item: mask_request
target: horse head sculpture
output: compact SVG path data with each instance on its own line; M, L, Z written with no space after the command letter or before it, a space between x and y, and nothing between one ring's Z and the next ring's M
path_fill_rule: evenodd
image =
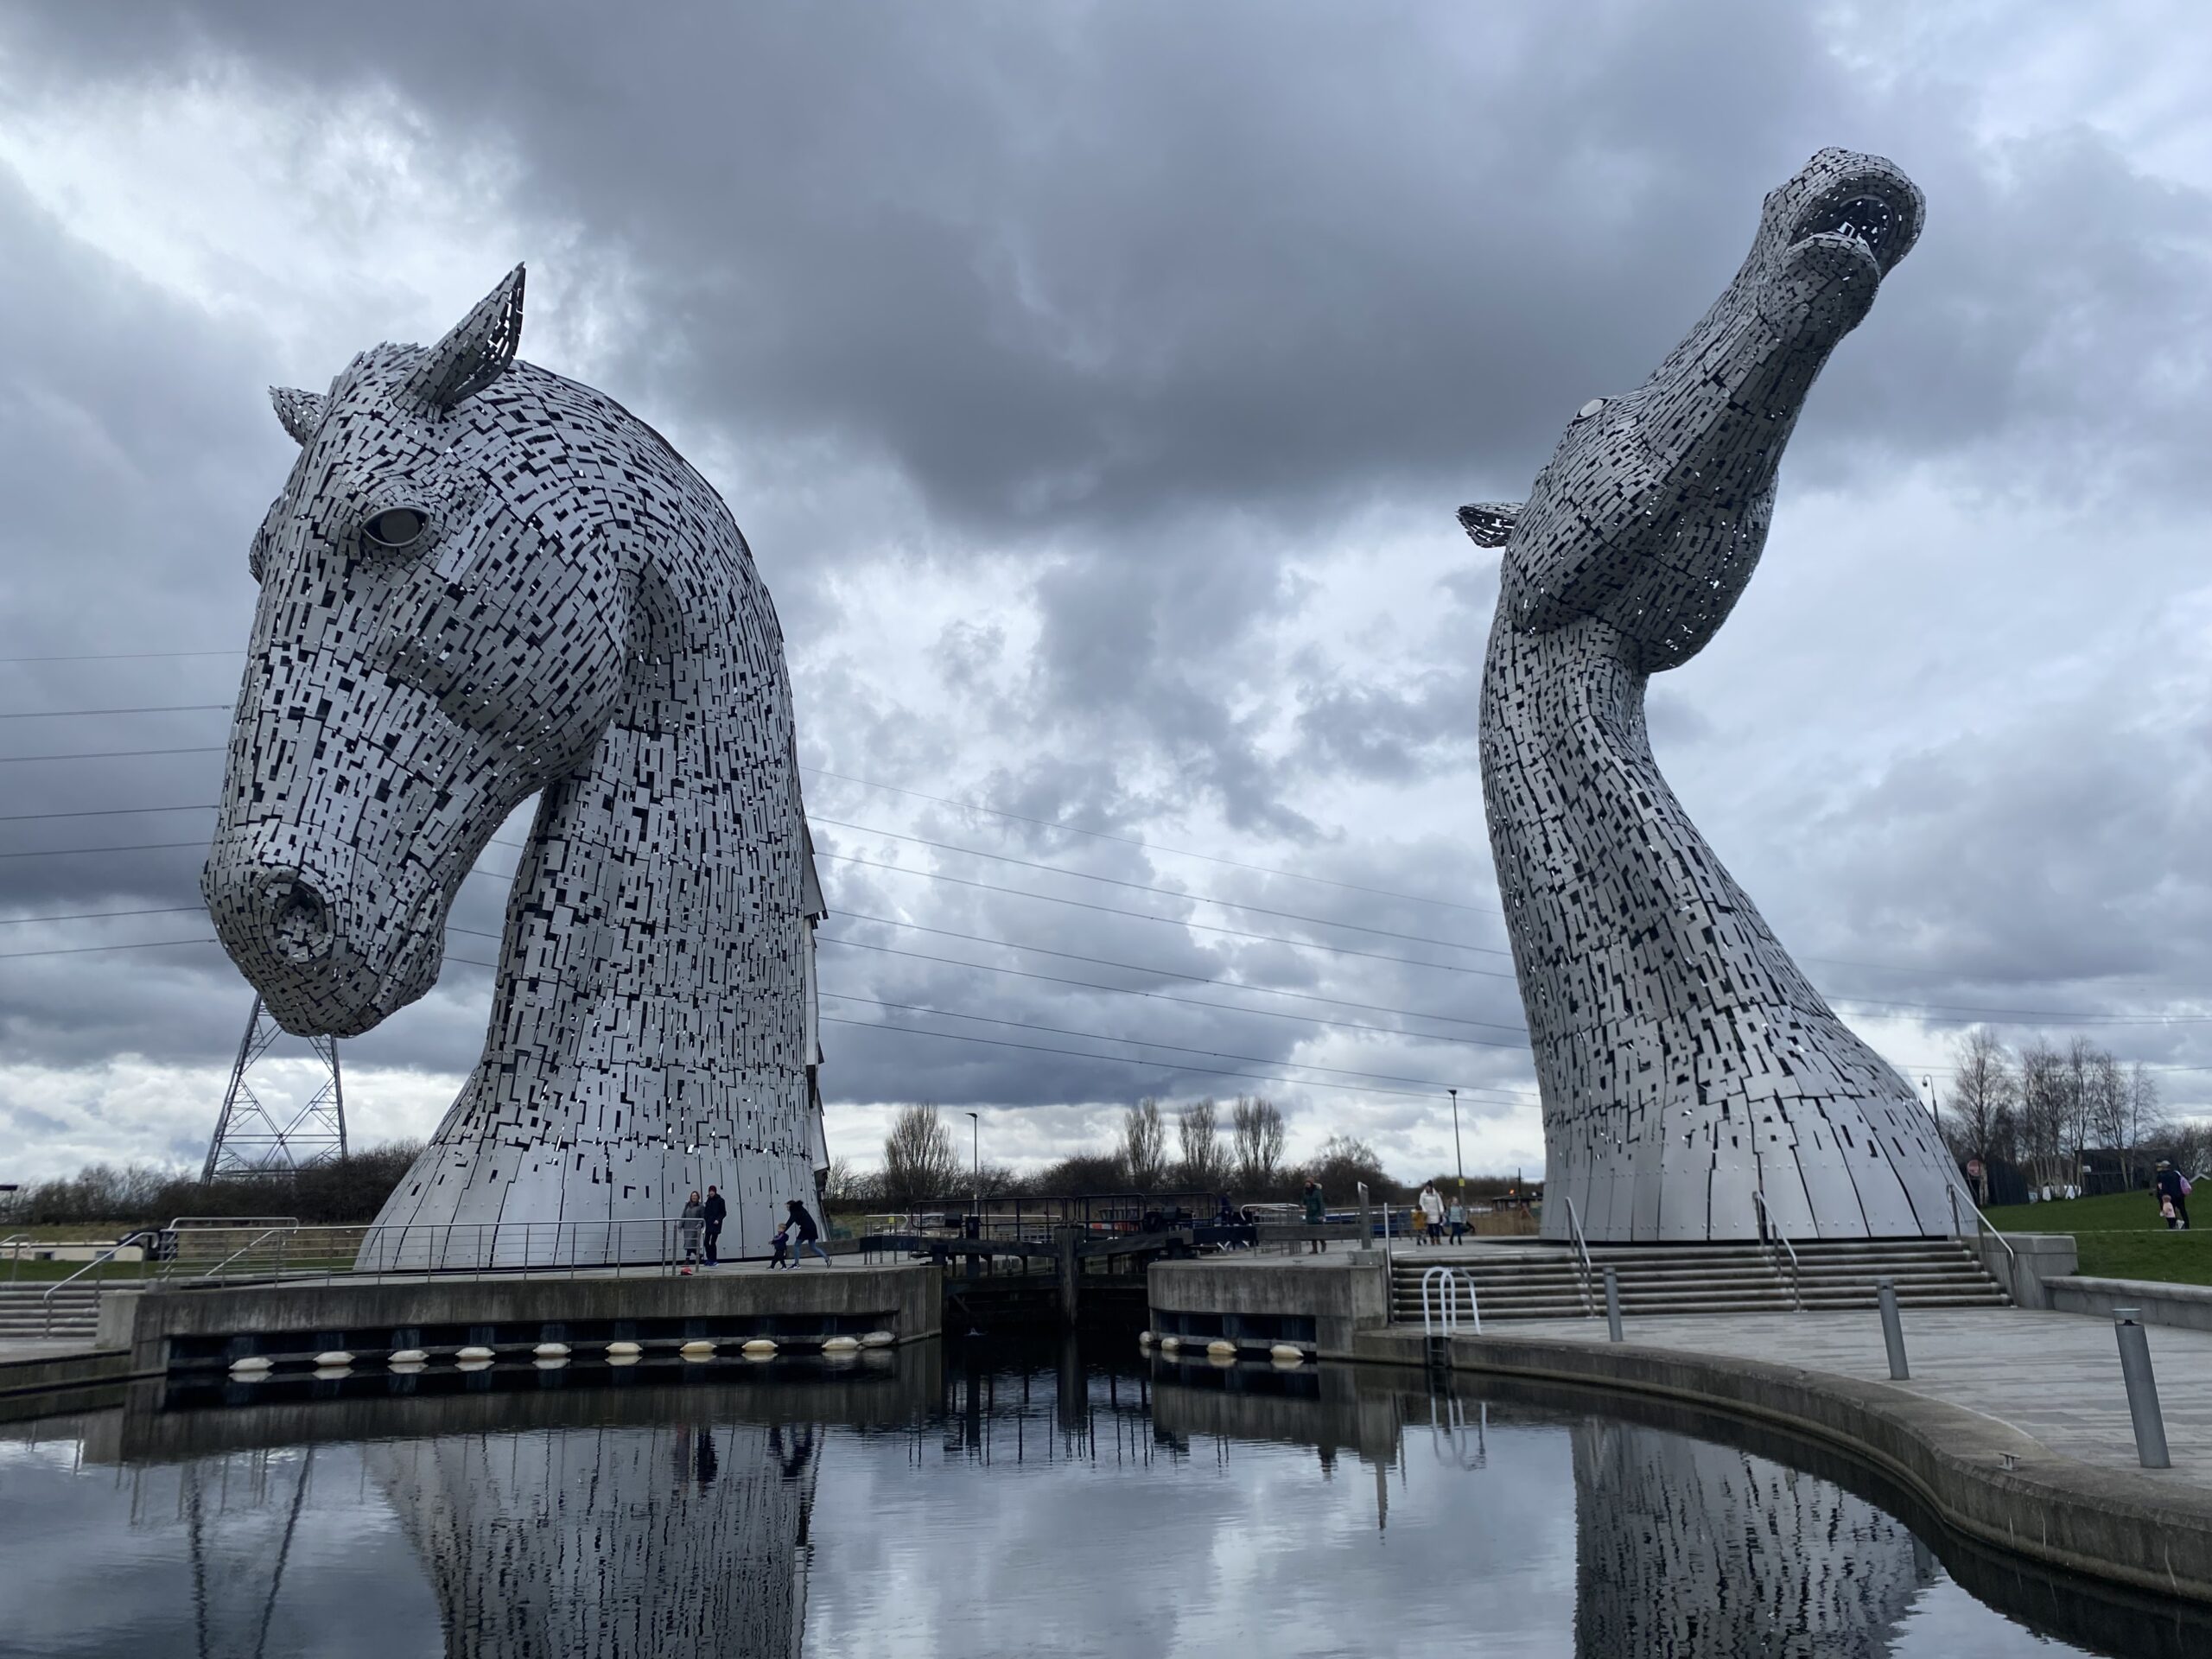
M720 1185L736 1211L809 1192L821 1154L811 982L812 921L822 912L801 804L780 631L743 538L713 490L653 431L607 397L517 359L524 287L519 266L433 348L385 345L359 355L325 394L275 390L276 414L302 451L252 544L251 571L261 588L203 893L221 940L280 1023L296 1033L356 1035L425 993L438 977L452 901L502 821L535 793L541 804L511 896L486 1053L431 1146L387 1207L385 1220L538 1224L672 1216L690 1187ZM651 1254L604 1232L527 1246L571 1259Z
M1684 812L1652 759L1643 712L1648 676L1683 664L1712 639L1748 583L1768 536L1779 460L1815 376L1919 234L1925 205L1910 179L1886 160L1830 149L1768 197L1749 257L1707 314L1638 389L1583 404L1523 505L1463 507L1460 521L1478 543L1503 548L1499 599L1486 658L1480 717L1484 798L1497 870L1542 1094L1549 1179L1545 1233L1565 1238L1572 1210L1592 1240L1751 1238L1778 1226L1801 1238L1948 1232L1949 1160L1909 1084L1842 1024L1803 976Z

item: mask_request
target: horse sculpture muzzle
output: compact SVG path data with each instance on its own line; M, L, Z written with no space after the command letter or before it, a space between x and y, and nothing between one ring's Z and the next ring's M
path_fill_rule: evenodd
M202 891L220 940L282 1026L297 1033L358 1036L431 988L441 965L445 894L432 886L403 895L385 875L358 859L315 846L296 827L277 819L219 830L202 877Z

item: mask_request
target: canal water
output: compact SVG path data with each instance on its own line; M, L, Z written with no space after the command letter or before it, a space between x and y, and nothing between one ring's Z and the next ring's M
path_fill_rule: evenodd
M2190 1613L2058 1582L1944 1535L1860 1471L1795 1443L1623 1399L1433 1381L1414 1371L1141 1359L1128 1344L1001 1346L953 1342L830 1362L520 1365L219 1385L197 1394L144 1383L123 1408L0 1428L0 1654L33 1656L480 1656L486 1659L747 1655L1457 1655L1697 1659L2212 1654L2212 1630Z

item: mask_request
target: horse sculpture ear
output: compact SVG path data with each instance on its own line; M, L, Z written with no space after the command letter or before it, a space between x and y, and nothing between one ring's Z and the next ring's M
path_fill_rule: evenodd
M1472 541L1478 545L1488 548L1502 547L1509 538L1525 503L1485 503L1463 505L1458 512L1459 520Z
M269 391L277 417L289 435L303 448L308 443L323 418L327 403L323 396L296 388L271 386Z
M405 392L436 410L448 410L494 382L512 365L518 350L522 318L525 268L519 264L429 352L406 384Z

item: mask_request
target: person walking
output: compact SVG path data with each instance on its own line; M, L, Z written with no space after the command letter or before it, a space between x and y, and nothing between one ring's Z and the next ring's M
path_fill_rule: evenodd
M1317 1180L1309 1179L1304 1186L1303 1198L1305 1221L1309 1227L1318 1228L1325 1223L1326 1213L1321 1189ZM1327 1245L1325 1238L1314 1237L1309 1239L1309 1253L1324 1253Z
M704 1211L699 1192L693 1190L681 1211L679 1224L680 1240L683 1252L683 1275L693 1274L698 1256L704 1217Z
M711 1268L719 1266L719 1242L728 1212L727 1203L715 1185L709 1185L702 1208L703 1230L703 1249L705 1265Z
M1445 1206L1440 1194L1433 1181L1425 1185L1419 1196L1419 1205L1424 1218L1426 1242L1431 1244L1440 1244L1442 1241L1442 1223Z
M1465 1236L1468 1222L1467 1211L1463 1198L1455 1197L1449 1205L1446 1214L1452 1243L1458 1245Z
M792 1236L791 1243L792 1265L795 1268L802 1263L804 1251L810 1249L828 1266L834 1265L829 1255L820 1243L817 1224L801 1200L795 1198L786 1202Z
M2169 1160L2160 1160L2158 1163L2153 1192L2158 1202L2159 1211L2170 1230L2188 1230L2190 1225L2187 1202L2192 1190L2190 1183Z

